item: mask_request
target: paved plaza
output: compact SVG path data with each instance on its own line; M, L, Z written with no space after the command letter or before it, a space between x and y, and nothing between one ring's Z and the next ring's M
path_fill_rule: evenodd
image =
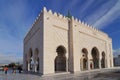
M120 74L120 71L118 70L114 70L112 71L108 70L104 70L98 71L100 70L95 70L90 72L76 73L72 74L68 73L55 74L54 76L54 74L43 76L41 76L33 74L27 74L29 73L25 74L27 73L18 74L20 73L12 74L10 70L7 75L5 74L3 73L5 72L0 71L0 80L120 80L120 76L119 78Z

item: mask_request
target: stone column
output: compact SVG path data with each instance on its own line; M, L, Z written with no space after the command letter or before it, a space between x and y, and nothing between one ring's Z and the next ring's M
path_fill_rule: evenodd
M88 57L88 70L92 70L90 68L90 59Z
M90 50L88 50L88 56L87 54L88 60L88 70L91 70L90 65Z
M36 72L37 72L37 60L36 55L34 55L33 60L34 64L33 62L33 71Z
M99 69L101 69L101 56L99 59Z
M35 61L34 66L34 72L37 72L37 65Z
M109 45L110 47L110 51L111 59L110 57L111 61L111 67L113 67L114 66L113 61L113 56L112 45L112 39Z
M28 71L30 71L30 61L28 61Z
M105 68L107 68L107 60L105 56Z
M68 59L66 59L66 72L68 72Z
M73 22L74 18L70 19L69 17L68 22L68 30L69 28L68 33L68 49L69 47L68 51L69 49L68 61L69 63L68 64L69 72L73 73L74 71L74 56L73 55L74 53L73 48L74 50L73 45Z

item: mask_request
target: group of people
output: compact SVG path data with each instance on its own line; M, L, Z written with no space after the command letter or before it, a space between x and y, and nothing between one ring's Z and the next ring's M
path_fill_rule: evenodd
M6 65L3 69L3 70L5 73L6 75L9 69ZM20 65L17 69L20 74L22 70L22 67ZM12 73L16 73L16 68L15 65L12 69Z
M5 73L6 74L7 74L8 68L6 65L3 69L3 70Z

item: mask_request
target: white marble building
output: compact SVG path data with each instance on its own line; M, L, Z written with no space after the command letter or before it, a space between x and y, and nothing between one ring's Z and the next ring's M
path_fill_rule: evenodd
M48 74L52 73L69 72L74 73L72 72L91 70L96 69L109 68L113 67L113 61L112 46L112 42L111 38L109 38L107 34L102 32L91 26L79 20L74 18L75 17L69 18L64 16L60 14L55 12L53 13L50 9L48 12L46 8L43 8L43 9L40 14L35 21L30 30L27 34L24 40L24 52L23 69L26 71L30 71L37 72L40 74Z

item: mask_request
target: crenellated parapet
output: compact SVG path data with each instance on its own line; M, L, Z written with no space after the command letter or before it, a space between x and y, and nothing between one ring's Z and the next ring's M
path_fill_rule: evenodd
M71 19L59 13L55 12L54 12L51 10L47 10L45 6L41 11L39 15L37 17L33 23L31 28L29 32L27 34L31 33L32 27L33 29L35 25L42 15L44 15L44 13L47 13L58 18L59 19L69 21L67 20L71 20L76 23L78 24L76 25L84 25L82 26L93 31L94 32L96 32L102 35L109 36L107 34L103 32L92 26L88 24L83 21L79 20L78 18L74 18L74 17L73 15ZM26 35L26 37L27 37L27 36Z
M63 20L67 19L65 20L69 19L65 16L59 13L54 12L51 10L47 10L45 6L43 9L44 14L45 13L47 13L57 17L61 19L65 19Z
M74 16L72 16L72 20L77 23L80 24L84 25L82 26L85 27L99 33L104 35L109 36L107 34L103 32L92 26L88 24L83 21L79 20L78 18L74 18ZM54 12L51 10L47 10L45 6L43 9L43 12L45 12L57 17L61 19L63 19L66 20L64 19L68 20L69 18L59 13Z
M79 20L80 19L74 18L72 15L72 20L79 25L81 25L82 23L83 27L86 27L87 29L91 29L91 30L101 34L107 36L109 36L107 34L96 28L95 27L88 24L83 21Z
M68 20L68 17L65 16L59 13L54 12L51 10L47 10L45 6L39 15L35 20L32 26L36 23L40 16L43 12L46 13L50 14L57 17L61 19ZM107 34L92 26L86 23L85 22L73 17L72 15L72 20L79 24L81 24L85 27L92 30L104 35L109 36Z
M29 39L35 32L36 31L33 31L38 29L38 27L35 27L35 25L39 19L43 19L42 18L43 11L41 11L39 15L37 17L32 24L30 29L26 35L24 39L24 42L28 41Z

